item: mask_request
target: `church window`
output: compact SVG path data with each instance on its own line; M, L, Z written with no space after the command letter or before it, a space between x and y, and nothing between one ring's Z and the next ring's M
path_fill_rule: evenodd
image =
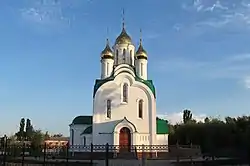
M130 50L130 64L133 65L132 62L133 64L132 59L132 50Z
M116 63L118 66L118 50L116 50Z
M107 63L107 70L106 71L108 76L109 74L109 63Z
M143 100L139 100L138 107L138 114L139 118L143 118Z
M141 76L143 76L143 63L141 63Z
M128 102L128 85L129 84L125 83L123 85L123 102Z
M84 135L83 140L83 145L86 146L86 137Z
M123 49L123 63L125 63L126 59L126 51L127 50Z
M107 100L107 118L111 118L111 100Z

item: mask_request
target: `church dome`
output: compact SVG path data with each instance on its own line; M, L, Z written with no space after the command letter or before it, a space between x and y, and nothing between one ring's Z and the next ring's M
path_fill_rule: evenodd
M118 36L115 42L115 44L132 44L132 39L131 38L127 33L124 27L123 28L121 34Z
M101 56L102 60L104 58L113 58L114 56L113 57L113 52L109 45L109 42L107 38L106 48L105 46L104 50L101 52Z
M137 51L136 52L136 59L147 59L147 53L143 47L141 42L140 40L140 44Z

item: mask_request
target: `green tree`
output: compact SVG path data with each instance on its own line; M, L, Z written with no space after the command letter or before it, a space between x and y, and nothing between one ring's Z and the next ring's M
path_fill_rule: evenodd
M50 138L50 136L48 132L47 130L44 136L45 141L46 140Z
M59 133L60 134L54 134L53 137L63 137L63 134Z
M169 144L176 144L177 139L180 144L187 144L191 141L193 145L200 145L201 149L203 153L207 153L213 155L232 157L250 155L250 141L249 143L250 135L250 116L243 116L238 118L226 117L224 122L218 118L206 118L204 123L190 123L190 120L188 123L180 125L173 125L174 132L169 133ZM187 122L188 120L184 121Z
M26 140L31 141L31 139L33 131L33 126L31 125L31 121L32 120L28 119L26 121L26 131L25 132Z
M229 124L235 124L236 120L235 118L232 118L228 116L225 118L226 123Z
M17 136L17 140L19 141L23 141L25 137L25 120L23 117L20 121L19 130L15 135Z
M207 116L204 121L205 123L209 123L210 121L210 120Z
M183 123L186 124L192 120L192 115L191 111L186 109L186 110L183 111Z
M44 140L44 135L41 130L37 130L33 131L31 139L31 145L34 147L39 147L41 144L42 146L42 144Z

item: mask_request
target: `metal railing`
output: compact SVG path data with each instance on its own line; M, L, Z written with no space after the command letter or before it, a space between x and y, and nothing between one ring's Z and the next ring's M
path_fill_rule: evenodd
M102 145L77 145L71 146L68 144L64 146L52 146L49 144L45 144L37 146L30 145L26 143L20 145L9 144L5 140L4 144L0 144L0 161L3 166L6 166L12 164L23 166L28 163L30 164L55 165L71 165L75 162L93 165L95 164L95 161L100 160L104 161L104 165L108 166L110 161L118 159L141 160L143 164L147 160L171 160L174 162L179 162L184 159L190 161L194 161L195 157L201 156L199 146L191 145L133 145L129 146L109 145L110 144Z

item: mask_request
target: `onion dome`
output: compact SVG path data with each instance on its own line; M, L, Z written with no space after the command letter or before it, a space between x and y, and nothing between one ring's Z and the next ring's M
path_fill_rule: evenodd
M132 39L131 38L127 33L123 25L122 31L118 37L117 38L115 42L115 44L132 44Z
M114 58L112 49L111 49L109 45L109 41L107 38L106 46L102 52L101 53L101 58L104 59L110 58L113 59Z
M136 52L136 59L147 59L147 53L144 49L142 45L142 42L140 38L140 44L137 51Z

